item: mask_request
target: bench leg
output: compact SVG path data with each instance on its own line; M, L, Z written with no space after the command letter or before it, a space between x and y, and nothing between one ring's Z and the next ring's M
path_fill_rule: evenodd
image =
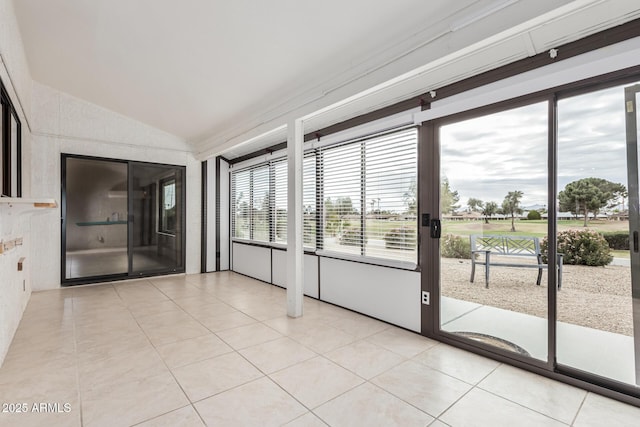
M541 284L542 272L542 268L539 268L538 272L537 283L536 281L537 286L540 286Z
M474 282L475 270L476 264L474 259L472 259L471 274L470 279L470 283L472 283ZM473 258L473 255L472 256Z
M485 288L487 288L488 290L489 284L489 278L490 258L490 254L488 251L485 256Z

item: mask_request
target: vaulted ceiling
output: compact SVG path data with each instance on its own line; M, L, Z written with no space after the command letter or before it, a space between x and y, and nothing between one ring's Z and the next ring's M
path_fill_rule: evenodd
M358 79L363 81L384 65L399 63L416 51L416 46L424 46L456 28L502 12L499 23L488 20L477 36L486 38L496 31L516 26L539 14L571 4L595 3L599 1L537 0L322 0L108 0L13 0L32 76L36 81L174 134L192 143L196 152L210 147L202 145L244 122L253 127L261 111L283 105L324 82L333 81L332 88L346 87ZM472 32L465 42L470 46L474 41ZM398 75L408 70L406 66L397 68ZM454 51L459 44L446 41ZM381 83L372 77L368 84Z

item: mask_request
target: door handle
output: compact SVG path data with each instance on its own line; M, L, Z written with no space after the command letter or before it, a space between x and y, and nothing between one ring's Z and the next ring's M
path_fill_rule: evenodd
M633 234L633 251L637 254L640 250L638 246L639 244L639 236L638 231L634 231Z
M439 239L441 236L441 221L438 219L433 219L431 220L430 229L430 235L432 238Z

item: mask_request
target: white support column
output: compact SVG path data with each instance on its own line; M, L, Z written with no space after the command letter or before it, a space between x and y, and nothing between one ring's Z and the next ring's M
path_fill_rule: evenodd
M287 229L287 313L289 317L300 317L303 313L303 257L304 253L303 242L303 146L304 140L303 121L299 119L288 123L287 152L288 174L288 196Z

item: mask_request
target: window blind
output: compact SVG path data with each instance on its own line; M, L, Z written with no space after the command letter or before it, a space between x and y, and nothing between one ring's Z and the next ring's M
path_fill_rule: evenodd
M334 147L321 148L323 161L320 180L324 190L323 229L323 249L347 254L413 262L417 262L417 131L413 128L368 138Z

